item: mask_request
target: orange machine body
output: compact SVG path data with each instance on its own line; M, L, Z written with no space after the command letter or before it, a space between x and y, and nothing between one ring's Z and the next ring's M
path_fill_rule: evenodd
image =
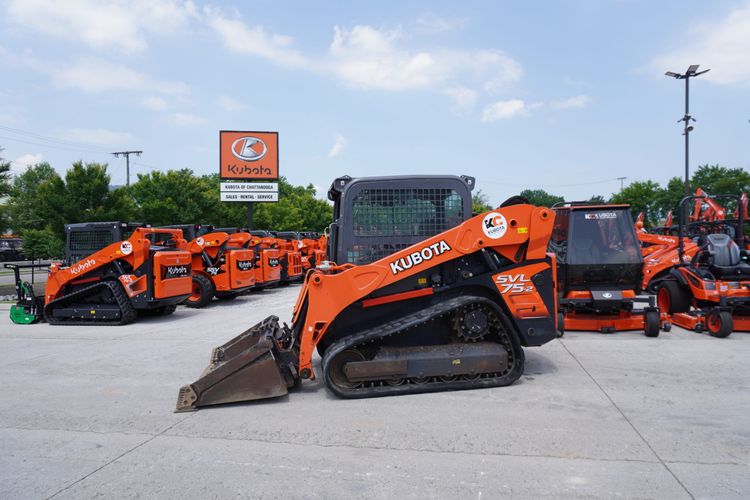
M476 216L449 230L367 265L323 265L307 273L294 309L293 327L301 334L299 357L299 372L303 378L313 378L312 357L316 345L324 339L332 323L342 312L353 304L359 304L363 307L379 307L396 302L402 303L441 292L440 284L421 276L426 271L439 265L485 249L492 250L512 264L492 276L494 284L511 319L519 325L525 321L548 320L554 325L555 315L550 313L557 308L554 288L545 291L546 302L536 284L544 282L541 277L545 272L554 277L554 256L546 252L554 215L550 209L523 205L512 205L489 213ZM416 290L379 295L385 287L399 283L410 283L410 278L418 285ZM522 345L535 345L533 328L527 329L520 327ZM487 231L502 223L506 229L500 237L489 237Z
M130 299L135 299L135 303L151 301L189 295L191 290L190 268L191 264L191 255L185 251L152 251L148 235L159 234L167 235L175 240L184 242L181 230L149 228L141 227L134 230L132 234L127 240L113 243L69 266L65 267L59 262L53 262L50 267L45 292L45 302L49 303L63 295L66 287L94 283L109 278L98 271L117 260L125 264L125 273L120 273L116 276ZM170 267L181 272L168 273Z

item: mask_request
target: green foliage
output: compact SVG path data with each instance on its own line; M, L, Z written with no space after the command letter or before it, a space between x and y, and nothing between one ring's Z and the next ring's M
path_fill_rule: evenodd
M564 197L548 193L542 189L527 189L520 192L520 196L526 198L530 204L538 206L550 207L556 203L564 201Z
M58 258L60 259L64 257L64 240L60 239L56 233L50 229L24 229L21 234L23 241L23 248L25 255L32 259L43 259Z
M592 195L587 201L588 203L595 204L606 204L606 201L604 197L600 195Z
M10 169L11 163L0 157L0 232L4 231L7 228L9 220L8 207L5 201L5 197L10 194L11 189L10 176ZM0 154L4 149L0 148Z
M659 205L659 197L662 190L657 182L650 181L645 181L641 182L633 182L617 193L610 198L609 202L617 204L630 204L634 220L640 212L644 212L645 220L645 225L652 225L658 220L661 215L661 211Z
M492 210L493 207L490 205L488 196L480 190L472 194L472 213L475 214L481 213Z

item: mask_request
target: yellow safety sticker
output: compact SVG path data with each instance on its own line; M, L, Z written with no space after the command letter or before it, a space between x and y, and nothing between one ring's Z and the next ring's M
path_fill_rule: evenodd
M518 227L517 229L517 233L520 234L527 234L528 232L528 227Z
M419 277L417 281L419 285L426 285L427 283L427 278L423 277Z

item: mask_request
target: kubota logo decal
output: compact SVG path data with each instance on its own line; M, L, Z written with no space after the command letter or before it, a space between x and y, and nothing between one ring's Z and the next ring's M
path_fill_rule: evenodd
M190 267L185 265L179 266L162 266L162 279L168 279L185 277L189 276L190 272Z
M494 239L498 239L504 236L507 230L507 223L506 219L503 215L496 212L493 212L486 215L483 220L482 227L484 234L488 237Z
M495 281L499 286L501 294L514 293L530 293L534 291L534 287L529 279L525 277L525 274L509 275L501 275L496 276Z
M409 269L414 266L418 265L446 252L451 250L451 247L443 240L425 247L420 250L413 252L405 257L401 257L395 261L390 263L391 272L395 275Z
M272 267L277 267L279 264L279 259L277 258L269 258L268 261L269 266Z
M238 260L237 262L236 260L236 265L237 269L241 271L245 271L249 270L253 268L253 262L250 260Z
M84 262L73 265L70 269L70 272L75 275L76 275L94 266L97 262L93 259L88 259Z
M257 161L263 158L267 154L268 149L264 141L258 138L250 136L245 136L234 141L231 147L232 154L237 158L244 161Z

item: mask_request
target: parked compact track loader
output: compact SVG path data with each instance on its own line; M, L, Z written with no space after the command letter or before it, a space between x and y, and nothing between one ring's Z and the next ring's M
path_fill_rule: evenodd
M45 292L44 318L51 324L110 325L126 324L135 320L139 311L161 314L171 314L178 303L185 299L191 292L191 257L189 252L153 245L148 235L161 234L178 240L182 238L181 230L149 228L142 225L113 222L95 222L66 225L66 264L54 261L50 267Z
M660 333L662 319L654 297L640 298L642 281L643 261L629 205L593 205L583 202L556 204L553 208L556 214L554 227L549 247L557 256L558 291L561 317L557 321L565 326L561 333L568 330L596 331L606 333L627 330L643 330L646 336L655 337ZM645 302L647 307L639 310L634 308L634 303ZM664 327L668 330L669 324L665 321Z
M301 281L303 272L302 255L300 251L301 243L298 239L288 237L289 232L282 232L276 233L264 230L253 230L249 233L258 238L273 238L275 243L274 247L278 252L278 258L280 267L279 280L279 285L287 285L291 283Z
M553 221L552 210L525 204L510 204L471 219L368 265L321 265L307 273L294 309L291 327L281 326L275 316L269 317L213 351L210 364L198 381L180 388L176 411L194 410L201 406L281 396L302 379L315 379L312 357L316 348L323 354L319 372L330 390L340 397L353 398L511 385L524 370L524 346L540 346L556 338L555 258L546 252Z
M254 252L249 249L231 245L229 236L226 232L216 231L210 226L193 225L171 226L182 230L189 241L181 240L168 240L164 245L188 251L192 256L192 293L183 303L189 308L200 308L210 304L214 297L220 300L230 300L249 290L255 285Z
M737 211L737 219L716 218L712 220L694 220L686 223L685 210L686 204L710 201L709 206L716 204L716 200L723 198L734 200L739 208L741 204L740 197L733 195L699 195L682 198L679 208L679 230L680 244L678 248L681 263L653 285L658 289L659 306L670 314L674 324L699 332L706 330L714 337L727 337L735 330L750 331L750 267L748 251L744 249L744 214L742 210ZM684 257L686 252L681 239L685 234L697 240L698 251L689 263Z
M237 228L216 228L218 230L227 232L230 236L230 245L235 246L252 249L254 253L254 268L256 281L251 290L259 290L278 285L281 278L281 268L278 249L275 238L254 236L245 230L241 230Z

